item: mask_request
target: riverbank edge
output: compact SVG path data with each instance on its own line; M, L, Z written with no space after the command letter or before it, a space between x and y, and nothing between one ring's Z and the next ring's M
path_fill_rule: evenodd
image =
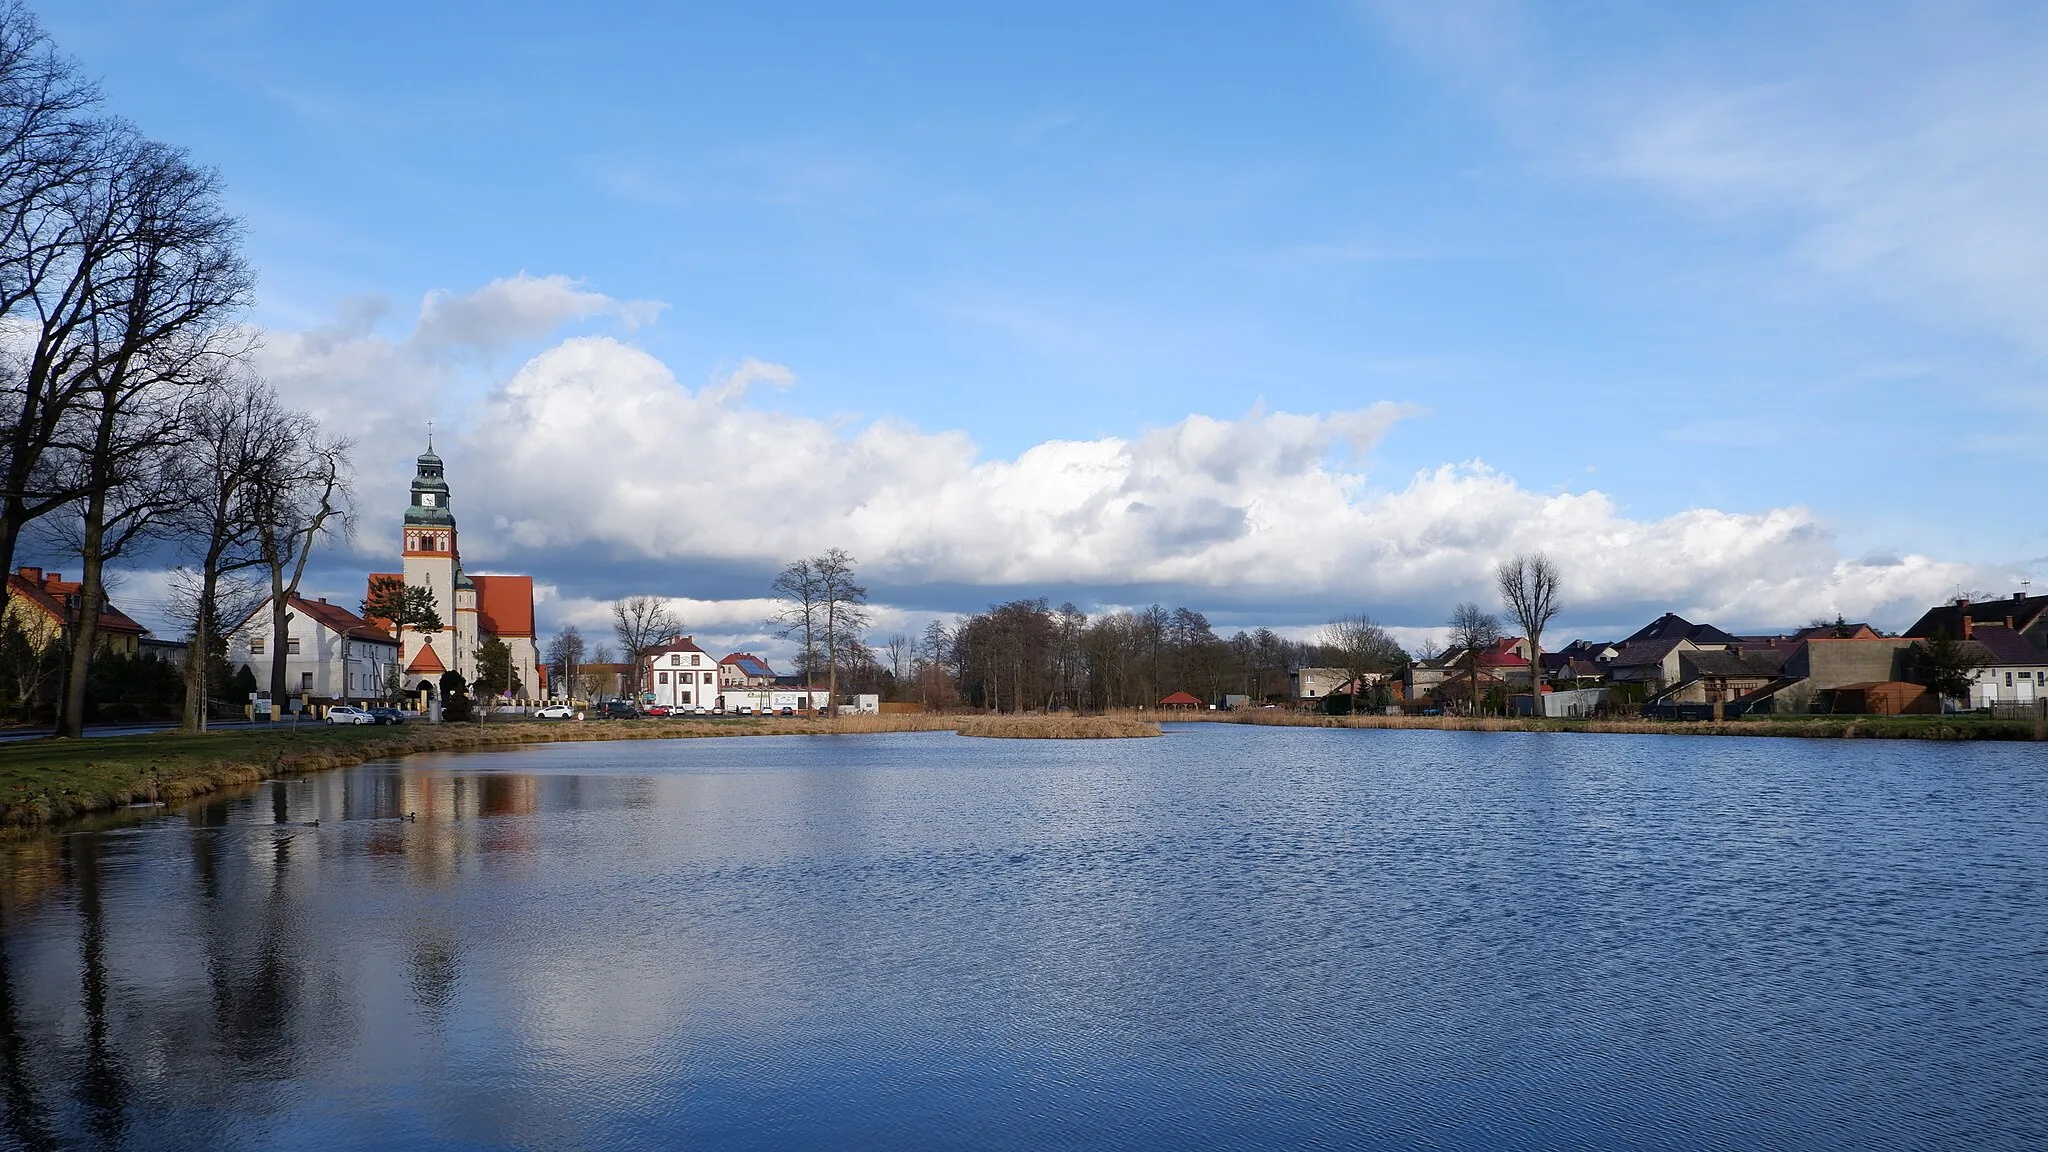
M295 776L418 754L499 749L543 743L793 735L850 735L903 732L957 732L972 726L974 736L1004 738L1095 739L1161 735L1156 722L1132 717L996 717L969 715L846 716L836 720L802 718L556 722L516 721L453 725L410 725L401 727L309 726L298 729L238 729L194 736L171 732L143 736L34 741L0 747L0 827L44 827L140 803L173 804L269 778Z
M1613 734L1687 736L1735 736L1813 739L1897 739L1947 741L2048 741L2048 721L2015 721L1953 716L1834 716L1716 721L1685 721L1483 717L1339 716L1262 709L1232 712L1145 713L1159 721L1221 723L1261 726L1405 730Z

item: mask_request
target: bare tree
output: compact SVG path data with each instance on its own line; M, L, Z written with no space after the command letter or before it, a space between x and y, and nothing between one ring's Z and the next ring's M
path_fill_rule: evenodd
M51 453L90 377L79 370L86 353L72 336L103 299L90 289L114 231L106 223L117 211L99 196L101 182L114 170L119 129L89 118L101 97L69 60L59 55L25 4L12 0L0 5L0 318L14 331L0 367L0 572L11 571L20 535L29 524L81 496ZM9 591L0 580L0 612L4 612Z
M1462 650L1461 657L1470 675L1470 703L1472 713L1478 713L1480 697L1480 659L1484 652L1494 646L1501 638L1500 620L1473 602L1463 602L1456 607L1449 621L1451 647Z
M223 617L223 580L265 563L259 537L265 506L265 489L295 449L291 434L298 425L266 386L235 374L232 364L220 364L210 382L209 394L191 406L184 454L187 482L175 520L198 565L191 575L190 615L194 625L187 660L186 731L204 731L210 694L222 686L209 682L207 659Z
M269 688L272 700L283 700L287 695L289 603L296 596L311 555L319 541L339 527L345 530L351 501L350 440L323 439L310 416L294 413L286 415L295 451L279 462L262 496L258 530L259 547L269 576L272 656Z
M1541 638L1544 630L1559 610L1558 593L1562 577L1553 562L1541 551L1502 561L1496 568L1496 583L1511 618L1518 625L1527 641L1531 680L1531 717L1541 715Z
M670 610L662 598L644 594L622 598L612 604L614 632L631 670L630 676L636 695L646 656L651 652L680 638L683 634L684 622Z
M550 643L547 657L550 668L555 670L565 694L573 694L577 686L578 671L584 655L585 643L579 629L573 624L565 624Z
M856 582L855 561L844 549L832 548L812 560L812 568L816 575L824 638L827 673L828 712L834 718L838 716L837 672L842 663L856 663L865 646L862 635L871 618L867 605L867 589Z
M908 635L900 632L889 635L883 645L888 657L889 671L892 679L900 685L908 677L912 640Z
M246 302L252 278L237 251L237 226L221 205L217 178L192 167L182 152L126 137L107 181L106 242L89 289L96 299L69 337L78 351L71 437L56 441L71 462L68 487L81 493L81 615L74 636L71 679L57 733L74 736L82 729L87 675L98 648L96 630L105 563L132 542L151 534L172 505L175 488L167 468L181 443L183 411L209 362L237 354L246 341L225 324Z
M1381 625L1365 614L1342 616L1323 627L1321 642L1338 660L1349 676L1354 712L1367 674L1388 672L1401 666L1408 656Z
M789 563L771 586L780 604L767 624L779 637L798 640L799 648L795 661L796 670L808 687L814 680L819 661L817 638L823 631L821 581L811 559L805 558Z
M1428 661L1435 660L1443 654L1444 648L1442 644L1433 638L1426 638L1416 645L1414 656L1417 660Z

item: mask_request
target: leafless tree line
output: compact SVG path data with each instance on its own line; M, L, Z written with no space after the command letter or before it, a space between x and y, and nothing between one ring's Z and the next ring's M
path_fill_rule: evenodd
M103 110L101 95L54 46L19 0L0 1L0 571L11 572L24 542L63 547L81 563L58 714L59 734L76 734L83 722L109 565L148 548L186 561L179 600L193 630L185 674L187 727L204 727L209 697L218 695L220 632L239 592L249 604L271 595L276 652L284 651L285 597L295 592L313 545L347 525L349 443L324 437L309 416L284 408L248 366L254 337L241 322L254 281L241 253L239 224L223 205L219 179L179 149L150 139ZM21 629L0 580L0 622ZM283 661L274 659L272 691L282 695Z
M1012 601L963 618L952 629L935 621L909 648L910 681L898 691L929 706L962 705L1008 712L1065 709L1088 711L1152 706L1169 693L1185 691L1207 701L1235 693L1260 701L1287 698L1290 671L1305 665L1344 667L1356 662L1365 671L1399 667L1407 656L1370 620L1341 637L1331 630L1318 642L1291 641L1266 628L1219 637L1204 613L1184 607L1109 611L1091 617L1069 602L1053 608L1045 598ZM1349 653L1330 640L1357 643Z

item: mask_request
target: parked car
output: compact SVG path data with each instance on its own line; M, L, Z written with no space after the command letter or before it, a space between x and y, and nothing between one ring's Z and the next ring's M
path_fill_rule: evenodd
M348 705L335 705L328 709L326 720L327 724L354 725L372 725L378 722L368 710Z
M398 709L386 706L375 706L368 709L376 724L383 724L400 725L406 723L408 718L404 712Z
M547 720L570 719L575 717L576 711L567 704L555 704L541 708L534 714L537 719Z
M604 717L610 719L629 719L637 717L639 713L633 702L622 700L611 700L603 702L600 714Z
M647 705L644 711L645 715L651 717L665 717L671 715L675 710L667 705L659 704Z

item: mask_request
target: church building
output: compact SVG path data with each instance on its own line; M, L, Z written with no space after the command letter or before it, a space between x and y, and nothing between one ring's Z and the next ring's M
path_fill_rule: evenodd
M426 588L432 594L443 629L426 635L409 628L400 636L400 663L407 691L415 692L425 685L437 692L439 677L451 668L472 684L476 678L478 647L492 637L508 645L516 685L514 696L540 699L545 693L544 672L535 637L532 577L519 575L470 575L464 571L460 556L458 530L442 460L430 446L418 459L402 530L402 573L371 574L368 581L373 589L382 581L402 578L406 585Z

